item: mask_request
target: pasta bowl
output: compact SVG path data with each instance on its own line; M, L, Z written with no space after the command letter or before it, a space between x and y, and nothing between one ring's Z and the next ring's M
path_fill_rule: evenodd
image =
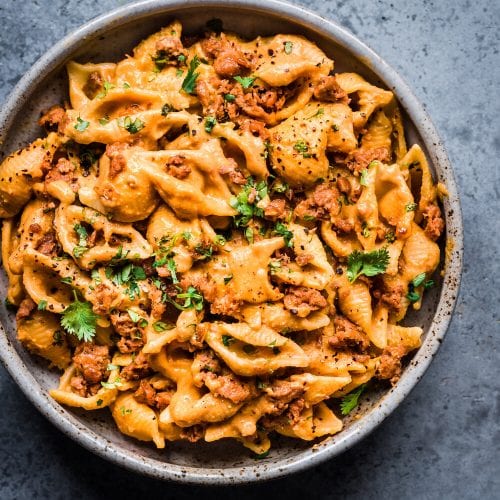
M40 111L65 100L67 83L64 66L67 61L107 61L118 60L142 39L160 28L173 18L180 19L186 32L196 32L214 17L222 20L225 29L249 38L280 33L300 34L315 42L328 55L334 59L337 70L357 72L369 81L393 91L403 109L408 142L419 144L428 156L437 179L445 185L448 193L443 202L446 221L446 258L437 284L427 296L421 309L408 315L407 324L422 326L425 332L422 345L405 368L401 378L394 387L372 392L362 400L356 418L346 418L342 433L313 443L300 443L284 438L276 442L269 455L263 460L257 460L239 446L225 441L192 445L185 443L168 444L166 450L155 450L149 444L132 441L118 432L110 418L102 412L83 412L62 407L48 395L48 390L57 385L57 375L23 349L16 339L13 316L3 305L0 311L3 332L0 336L0 355L7 369L24 393L51 422L84 447L117 464L156 478L197 484L235 484L277 478L318 464L343 452L364 437L400 404L423 375L437 350L448 326L458 294L462 260L462 222L457 190L447 155L434 127L422 106L396 72L366 46L341 27L301 8L271 0L266 2L238 0L227 2L197 0L190 2L149 0L123 7L88 23L62 40L46 53L20 81L5 104L0 115L0 136L3 152L8 153L34 140L38 132L36 124ZM2 290L6 289L6 278L2 275Z

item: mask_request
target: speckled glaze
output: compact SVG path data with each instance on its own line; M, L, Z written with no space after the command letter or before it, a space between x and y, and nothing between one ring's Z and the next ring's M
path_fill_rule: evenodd
M392 389L367 395L360 406L359 419L346 419L344 431L314 444L282 438L275 439L268 459L255 461L239 444L228 442L187 444L183 443L167 444L166 450L155 450L150 444L137 442L120 434L106 411L87 412L61 407L47 395L48 389L57 385L57 374L48 371L44 363L28 354L16 340L13 316L1 306L0 356L7 369L24 393L49 420L77 442L101 456L127 468L156 478L198 484L231 484L266 480L286 475L315 465L348 449L374 429L407 395L423 375L445 334L457 298L462 267L462 224L460 206L452 170L444 148L434 127L422 106L396 72L371 50L343 28L299 7L271 0L191 1L148 0L123 7L88 23L59 42L38 61L17 85L0 113L0 139L3 155L34 139L40 131L35 124L41 110L65 98L67 84L63 67L65 62L73 58L81 62L119 59L142 38L153 32L174 17L182 21L188 32L203 27L207 20L216 17L223 19L225 28L249 37L282 32L300 33L313 40L335 60L337 70L357 71L374 83L381 84L394 91L406 113L405 122L408 143L419 143L425 150L433 166L437 178L447 186L450 195L444 202L447 230L446 260L437 287L426 296L421 312L408 314L407 324L423 325L425 332L423 344L406 368L398 384ZM4 289L7 280L1 275L0 286Z

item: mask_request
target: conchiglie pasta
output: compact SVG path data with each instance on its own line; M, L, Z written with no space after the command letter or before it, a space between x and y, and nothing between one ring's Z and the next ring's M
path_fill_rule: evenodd
M2 220L2 263L8 279L7 304L16 306L18 341L64 373L50 397L66 407L93 411L108 407L120 433L163 450L166 441L208 442L232 438L252 453L265 456L276 433L310 442L341 432L347 405L338 402L352 391L368 390L373 379L395 382L404 375L405 357L422 344L423 328L403 322L408 308L420 309L441 260L438 238L445 227L437 195L447 190L435 185L425 153L417 144L407 148L403 120L393 93L353 73L334 73L334 60L300 34L275 34L248 40L234 33L206 31L202 36L184 37L182 24L175 19L116 61L68 62L68 100L43 112L39 124L50 132L6 158L0 165L0 216Z

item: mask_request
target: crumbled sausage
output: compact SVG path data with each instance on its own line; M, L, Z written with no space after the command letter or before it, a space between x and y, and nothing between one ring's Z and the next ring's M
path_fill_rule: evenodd
M66 112L64 108L58 105L54 105L46 112L45 112L39 120L39 125L44 127L48 131L57 131L60 126L66 121Z
M183 428L180 434L180 439L185 439L192 443L196 442L203 438L205 426L201 425L194 425L194 426Z
M151 374L152 371L149 365L147 356L144 353L140 352L134 359L131 364L122 369L120 376L125 380L138 380L147 376Z
M75 174L75 166L72 162L65 158L59 158L55 166L50 166L45 176L45 185L55 181L62 180L68 183L71 187L74 192L78 192L78 180Z
M380 379L390 379L391 383L394 384L399 380L402 370L401 361L402 357L406 355L407 351L404 346L398 345L400 346L390 346L385 349L380 357L380 363L377 369L376 376Z
M236 121L240 125L240 130L249 132L256 137L260 137L264 142L270 138L270 131L266 127L265 122L258 120L246 118L242 118Z
M176 155L168 160L166 164L167 173L178 179L182 180L189 176L192 170L184 157L180 155Z
M300 419L300 415L305 407L305 398L298 398L290 403L286 412L284 415L285 418L288 422L290 426L292 426L298 423Z
M103 89L104 79L99 71L94 71L89 74L86 82L82 89L86 96L90 99L94 99L98 93Z
M319 219L328 219L339 214L341 207L339 200L340 194L338 188L333 185L325 183L317 185L312 193L309 194L306 199L298 203L294 211L295 215L300 218L309 217Z
M219 168L219 173L222 175L227 175L232 183L239 185L243 185L247 182L245 177L239 168L235 160L231 158L228 158L225 164Z
M26 298L21 302L16 314L16 320L19 321L26 318L30 317L32 313L36 308L37 306L35 302L29 297L27 298Z
M156 57L157 60L161 59L161 64L177 64L179 61L179 56L183 55L186 56L186 52L183 47L181 40L179 38L168 36L162 38L157 41L155 47L157 52Z
M113 289L108 285L104 283L101 283L94 287L94 296L95 298L93 308L94 312L101 315L108 314L112 308L114 303L118 296L117 291Z
M88 342L83 342L77 347L73 356L73 361L78 371L83 377L88 384L98 384L105 376L108 364L110 363L109 350L108 346L101 346Z
M342 89L336 80L335 76L325 76L320 79L316 86L314 90L314 97L321 101L337 102L341 102L347 104L349 103L348 95L347 92Z
M136 390L134 394L134 398L140 403L142 403L152 407L156 405L156 391L150 383L146 380L142 379L137 390Z
M110 179L112 179L121 172L125 170L127 164L125 156L124 157L123 152L127 145L119 142L115 142L106 146L105 154L110 158L110 164L109 175Z
M328 339L329 344L335 349L355 348L362 352L366 351L370 345L370 341L368 337L361 328L356 325L343 316L339 315L334 317L335 335Z
M312 312L323 308L327 306L327 301L321 294L319 291L311 288L301 287L290 287L284 298L284 305L286 309L300 317L306 317Z
M426 223L424 231L427 236L434 241L437 240L443 231L445 226L444 220L443 220L440 208L435 204L430 204L423 210L423 216Z
M392 285L387 283L383 283L380 289L376 288L372 291L373 296L395 311L399 311L402 306L402 299L406 294L405 288L400 284L396 284Z
M239 74L243 71L251 68L251 61L235 43L229 40L222 33L220 37L211 36L207 39L202 41L201 45L205 53L209 56L215 58L213 65L214 70L220 75L227 78L233 77Z
M45 255L51 255L55 253L58 248L58 244L55 232L54 231L50 231L43 235L37 242L35 249L41 253Z
M286 201L280 198L276 198L278 199L271 200L264 210L264 216L269 219L273 221L280 219L284 219L287 214L286 205Z
M347 160L346 166L353 172L360 172L368 167L371 162L377 160L383 162L389 162L391 158L390 152L387 148L383 147L378 148L364 149L359 149L350 154Z

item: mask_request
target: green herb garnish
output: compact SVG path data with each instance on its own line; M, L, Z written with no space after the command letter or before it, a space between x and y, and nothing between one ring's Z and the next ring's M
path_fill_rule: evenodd
M241 84L243 88L247 89L248 88L253 84L256 79L256 77L244 77L236 76L235 75L234 80Z
M389 263L389 253L385 247L381 249L366 253L356 250L349 255L348 262L347 274L349 282L353 282L362 274L369 277L384 273Z
M75 291L73 291L75 301L67 307L62 313L61 324L67 332L76 336L80 340L88 342L94 337L96 330L97 315L93 312L91 303L84 301L80 301Z
M82 119L83 118L79 117L77 118L77 122L74 127L77 131L82 132L86 130L90 124L90 122Z
M195 89L196 81L199 75L195 70L200 64L199 58L195 55L193 59L190 61L188 71L186 76L183 81L181 86L184 91L189 94L193 94Z
M362 384L356 389L343 397L341 402L340 407L342 415L347 415L358 406L359 397L363 393L366 388L366 384Z

